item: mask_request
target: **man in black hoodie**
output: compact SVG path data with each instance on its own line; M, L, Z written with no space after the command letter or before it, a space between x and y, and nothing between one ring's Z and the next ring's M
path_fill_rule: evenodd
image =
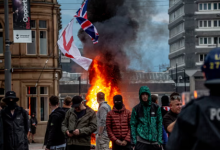
M20 99L16 97L16 93L13 91L7 91L5 95L5 99L3 100L6 104L7 105L6 108L2 109L1 112L1 116L3 124L3 134L4 146L3 150L28 150L28 145L27 134L29 130L28 118L28 114L27 113L23 108L18 106L16 103L16 102Z
M45 136L44 145L46 145L46 146L45 150L65 150L66 145L65 142L65 137L61 130L61 124L63 120L65 117L65 111L61 108L59 106L59 98L56 96L51 96L49 100L50 103L49 104L52 111L52 112L49 117L49 122L48 120L47 128Z
M202 71L206 80L205 85L210 91L210 96L204 96L197 99L192 100L184 107L179 115L171 135L169 138L167 146L167 150L219 150L220 148L220 94L219 90L220 86L220 48L216 48L211 50L205 59L204 65L202 67Z

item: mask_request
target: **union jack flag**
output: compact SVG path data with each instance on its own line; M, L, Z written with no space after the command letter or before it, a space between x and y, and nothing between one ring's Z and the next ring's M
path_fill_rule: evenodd
M77 11L75 16L78 22L81 26L81 27L91 38L93 42L93 44L97 44L98 42L99 35L96 28L95 27L88 19L87 16L87 8L88 0L87 0L82 4L81 9L80 7L78 11Z
M171 110L170 109L170 107L168 106L163 106L163 109L167 111Z

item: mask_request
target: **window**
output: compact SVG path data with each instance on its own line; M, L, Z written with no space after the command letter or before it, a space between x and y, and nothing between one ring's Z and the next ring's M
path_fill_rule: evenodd
M206 58L206 54L200 54L199 56L199 60L200 62L204 62L205 58Z
M203 27L203 21L199 21L199 27Z
M47 22L44 20L39 20L39 28L47 28Z
M218 8L218 3L214 3L214 10L217 10Z
M171 14L170 15L170 22L172 22L176 20L178 18L184 15L184 7L181 7L175 11Z
M212 21L208 21L208 27L212 27Z
M199 10L203 10L203 4L201 2L199 5Z
M182 39L170 45L170 52L174 52L184 47L185 45L185 39Z
M171 38L184 31L184 23L182 23L172 29L170 31L170 38Z
M204 10L207 10L207 4L205 2L204 6Z
M207 38L204 38L204 44L207 44Z
M40 54L45 55L47 55L47 38L46 31L40 31Z
M31 20L32 37L32 43L27 43L27 55L47 55L48 53L47 35L47 21L45 20Z
M212 6L211 3L208 3L208 10L211 10L212 7L210 6Z
M204 27L207 27L207 21L204 21Z
M218 27L218 21L215 20L214 23L214 27Z
M220 44L220 37L200 37L199 40L199 45L205 45L214 46L218 44Z
M36 103L37 98L35 97L37 97L36 93L37 95L37 91L36 87L27 87L27 104L29 111L29 115L34 114L32 113L36 113L37 105L37 101ZM37 117L37 114L36 115Z
M31 55L36 54L36 34L35 36L36 32L37 31L32 31L32 43L27 43L27 54L33 54Z
M208 38L208 44L212 44L212 38Z
M0 22L0 55L3 55L4 44L3 41L3 28Z
M40 117L41 121L47 121L48 119L48 111L49 105L48 98L49 100L48 93L48 88L46 87L40 87Z
M203 44L204 44L203 39L204 38L200 38L200 45Z
M214 44L217 44L218 40L218 37L214 37Z

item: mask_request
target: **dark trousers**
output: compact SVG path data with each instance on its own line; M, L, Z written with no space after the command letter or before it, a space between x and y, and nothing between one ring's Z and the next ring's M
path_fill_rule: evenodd
M113 143L112 148L112 150L131 150L131 146L129 142L126 146L120 146L115 143Z
M90 146L86 146L72 145L68 145L67 148L67 150L90 150Z
M153 144L146 144L138 142L137 143L135 146L135 150L162 150L161 146L160 148L159 145Z

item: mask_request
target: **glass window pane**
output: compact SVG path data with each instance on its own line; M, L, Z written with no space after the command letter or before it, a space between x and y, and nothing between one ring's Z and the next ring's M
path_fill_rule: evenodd
M208 27L211 27L212 25L212 21L208 21Z
M35 33L37 32L33 31L32 32L32 43L27 43L27 54L36 54L36 38Z
M207 3L204 3L204 10L207 10Z
M218 8L218 7L217 3L214 3L214 10L217 10Z
M31 20L31 28L36 28L36 21L35 20Z
M3 54L3 46L4 48L3 39L3 32L0 32L0 54Z
M1 22L0 25L0 29L2 29L3 28Z
M203 54L200 54L200 61L204 61L204 59Z
M199 25L200 23L200 27L203 27L203 21L200 21Z
M218 25L220 28L220 20L217 22L219 22Z
M203 44L203 38L200 38L200 44Z
M36 101L36 97L27 97L27 104L29 111L28 115L29 114L30 115L34 113L35 113L37 117L36 110L37 106Z
M211 41L211 39L213 38L208 38L208 44L211 44L212 39Z
M204 44L207 44L207 38L204 38Z
M40 54L45 54L43 55L47 54L47 38L46 31L40 31Z
M211 10L211 3L208 3L208 10Z
M203 4L199 4L199 9L202 10L203 10Z
M27 94L37 94L37 90L36 87L27 87Z
M217 27L218 25L218 21L214 21L214 27Z
M204 27L207 27L207 21L204 21Z
M47 24L45 23L48 23L44 20L40 20L39 23L39 28L47 28Z
M214 40L214 44L217 44L218 41L218 37L215 37Z
M41 97L40 99L41 105L40 109L41 115L41 121L48 121L48 102L47 97Z
M48 94L47 91L48 88L46 87L40 87L40 94Z
M218 8L220 11L220 2Z
M4 88L0 88L0 95L5 95L5 91Z

